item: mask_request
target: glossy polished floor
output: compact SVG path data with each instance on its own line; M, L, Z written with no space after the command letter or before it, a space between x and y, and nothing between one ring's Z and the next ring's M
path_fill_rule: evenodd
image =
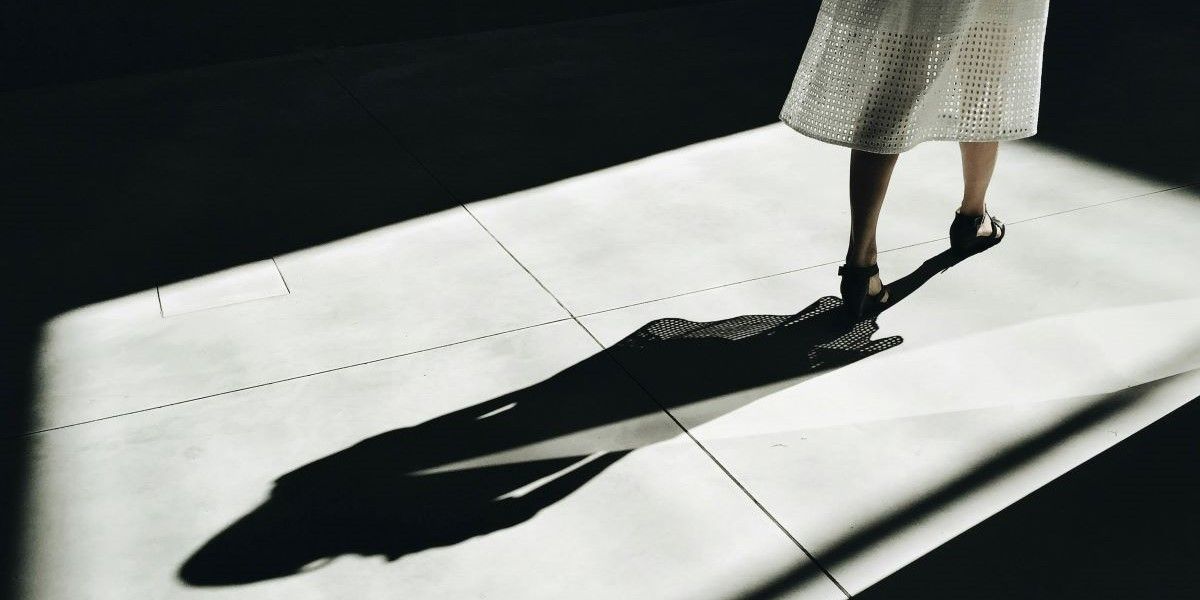
M594 40L675 26L677 35L738 46L713 34L732 23L746 36L742 3L723 3L431 41L342 51L8 95L4 105L27 116L23 133L43 155L101 144L107 151L55 193L121 190L130 214L169 202L176 217L149 222L145 253L168 247L185 275L64 307L39 330L30 418L16 433L29 449L18 589L26 598L844 598L864 590L1200 396L1199 185L1172 171L1152 173L1037 138L1002 143L988 208L1009 225L1003 244L963 261L949 256L946 233L962 188L956 144L927 142L900 157L881 219L879 265L904 298L873 322L849 331L837 320L837 267L846 247L848 150L802 137L753 106L758 123L712 122L696 140L687 120L704 110L626 101L588 123L554 103L582 102L580 66L613 50ZM604 132L622 123L663 125L631 151ZM653 91L609 88L617 75L593 64L585 81L613 97ZM663 37L658 62L640 63L655 81L669 80L674 38ZM737 72L771 52L766 44L726 55L722 68ZM562 76L552 95L516 97L529 80ZM675 100L718 86L678 77ZM786 91L786 67L798 54L762 68ZM573 154L559 134L571 127L577 143L605 148ZM774 3L757 3L790 19L804 16Z

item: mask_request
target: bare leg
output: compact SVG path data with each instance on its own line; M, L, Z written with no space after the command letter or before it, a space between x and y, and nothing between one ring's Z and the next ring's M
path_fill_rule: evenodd
M846 261L852 265L863 266L875 263L877 254L876 239L877 223L893 169L900 154L881 154L851 149L849 191L851 211L851 229ZM873 294L878 293L882 286L879 276L874 276L871 281L868 293Z
M973 216L982 215L985 211L985 197L996 164L999 142L960 142L964 185L963 199L958 210L961 214ZM991 231L990 219L984 219L978 235L989 235Z

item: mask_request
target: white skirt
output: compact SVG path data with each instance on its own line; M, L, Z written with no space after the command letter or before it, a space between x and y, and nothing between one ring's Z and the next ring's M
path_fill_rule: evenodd
M823 0L812 32L778 119L802 134L833 144L879 153L901 153L926 140L977 141L1001 141L1033 136L1037 131L1043 48L1049 0Z

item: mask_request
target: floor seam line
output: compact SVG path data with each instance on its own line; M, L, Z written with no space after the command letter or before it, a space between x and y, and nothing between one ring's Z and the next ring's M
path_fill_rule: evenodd
M460 207L494 240L496 244L542 288L567 314L572 319L576 319L576 316L533 272L508 249L494 233L490 231L478 217L464 204L460 204Z
M1199 181L1175 186L1126 197L1063 210L1011 222L1012 223L1022 223L1073 212L1084 210L1148 196L1172 191L1194 186L1200 184Z
M362 111L366 113L387 136L425 172L428 177L454 202L461 205L460 201L450 189L416 154L401 138L397 133L359 99L348 86L336 75L331 66L321 54L313 54L312 58L321 65L325 72Z
M326 72L349 97L407 154L415 161L418 165L458 207L462 208L510 257L516 263L573 319L574 315L550 289L500 241L466 205L417 155L387 124L364 104L353 92L333 71L330 65L323 57L314 55L313 59L321 64Z
M774 273L660 297L609 308L582 313L576 316L581 318L686 296L791 274L822 267L840 264L843 260L839 259ZM1144 193L1132 196L1064 210L1014 221L1005 221L1010 225L1030 222L1067 213L1079 211L1183 188L1191 187L1200 183L1196 182ZM880 255L896 251L947 240L948 236L898 246L878 251Z
M735 475L721 463L709 449L694 436L690 430L679 421L672 412L668 409L617 359L609 353L608 358L681 430L711 461L800 551L849 599L853 596L848 591L816 557L749 491ZM582 323L575 319L580 326L599 346L602 352L610 352L610 348L606 346Z
M271 257L270 261L271 260L285 288L285 292L290 295L291 293L290 286L287 282L286 278L283 273L275 257Z
M561 318L525 326L406 352L302 374L284 378L222 391L168 403L87 420L21 433L0 436L0 440L29 437L39 434L161 409L278 384L368 365L476 341L538 327L571 320L567 317Z

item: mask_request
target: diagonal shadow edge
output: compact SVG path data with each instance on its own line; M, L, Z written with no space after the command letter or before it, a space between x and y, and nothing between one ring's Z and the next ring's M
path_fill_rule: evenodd
M817 552L819 559L834 570L839 563L867 549L880 540L979 488L1032 461L1049 449L1126 408L1131 407L1159 388L1197 371L1193 369L1132 386L1107 394L1033 436L1004 449L935 489L839 539L830 548ZM739 597L738 600L767 600L782 597L817 574L813 566L804 565L779 576L755 590Z

